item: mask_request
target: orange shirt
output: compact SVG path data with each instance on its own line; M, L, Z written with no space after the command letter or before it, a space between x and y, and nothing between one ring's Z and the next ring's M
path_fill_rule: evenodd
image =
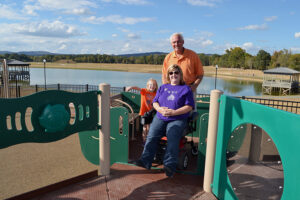
M183 78L186 84L189 85L193 83L196 79L197 76L204 75L204 72L202 64L198 55L193 51L185 48L183 54L180 59L176 56L175 51L172 52L167 55L164 60L162 72L162 75L166 77L167 70L170 65L175 64L179 65L181 68L183 72Z
M141 94L141 104L140 111L139 115L143 116L145 112L146 112L150 111L153 107L152 103L154 98L156 94L156 92L151 92L144 88L142 88L140 92Z

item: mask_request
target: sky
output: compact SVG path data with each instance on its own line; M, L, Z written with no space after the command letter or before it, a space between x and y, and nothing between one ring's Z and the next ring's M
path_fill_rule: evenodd
M172 51L169 39L172 33L179 32L183 34L186 48L191 49L198 53L213 54L224 54L227 48L241 47L249 54L256 55L259 50L263 49L271 54L275 51L287 49L294 53L300 53L300 0L151 0L23 0L0 0L0 51L10 51L14 52L25 51L47 51L52 53L71 54L112 54L116 55L123 54L151 52L168 52Z

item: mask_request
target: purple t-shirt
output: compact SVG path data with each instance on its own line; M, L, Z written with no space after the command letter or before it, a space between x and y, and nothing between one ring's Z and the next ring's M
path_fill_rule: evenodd
M161 86L160 86L154 99L153 98L153 103L158 102L161 107L167 107L175 110L184 106L185 105L189 105L194 108L195 103L194 102L193 95L192 91L190 87L186 85L177 85L165 84ZM161 113L157 112L157 117L162 120L166 121L170 121L175 120L187 118L189 116L189 112L181 115L172 116L166 117L161 114Z

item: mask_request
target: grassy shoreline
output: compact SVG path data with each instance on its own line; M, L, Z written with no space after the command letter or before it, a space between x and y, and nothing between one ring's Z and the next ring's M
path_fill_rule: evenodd
M46 63L46 68L68 69L91 70L119 71L128 72L153 73L161 73L162 65L138 64L122 64L100 63L61 63L56 62L52 63ZM219 68L217 72L217 76L222 78L237 79L248 80L262 82L263 78L263 72L259 70L245 70L241 69L223 68ZM215 66L204 66L205 76L209 76L214 77L216 72ZM30 67L35 68L43 68L44 66L42 62L33 62Z

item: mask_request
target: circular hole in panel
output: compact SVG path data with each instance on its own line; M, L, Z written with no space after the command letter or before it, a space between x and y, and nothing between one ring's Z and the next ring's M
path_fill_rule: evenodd
M244 124L237 127L231 134L228 144L226 154L226 162L228 175L233 189L238 199L280 199L283 191L284 176L283 175L283 169L280 156L276 147L269 135L258 126L251 124Z

